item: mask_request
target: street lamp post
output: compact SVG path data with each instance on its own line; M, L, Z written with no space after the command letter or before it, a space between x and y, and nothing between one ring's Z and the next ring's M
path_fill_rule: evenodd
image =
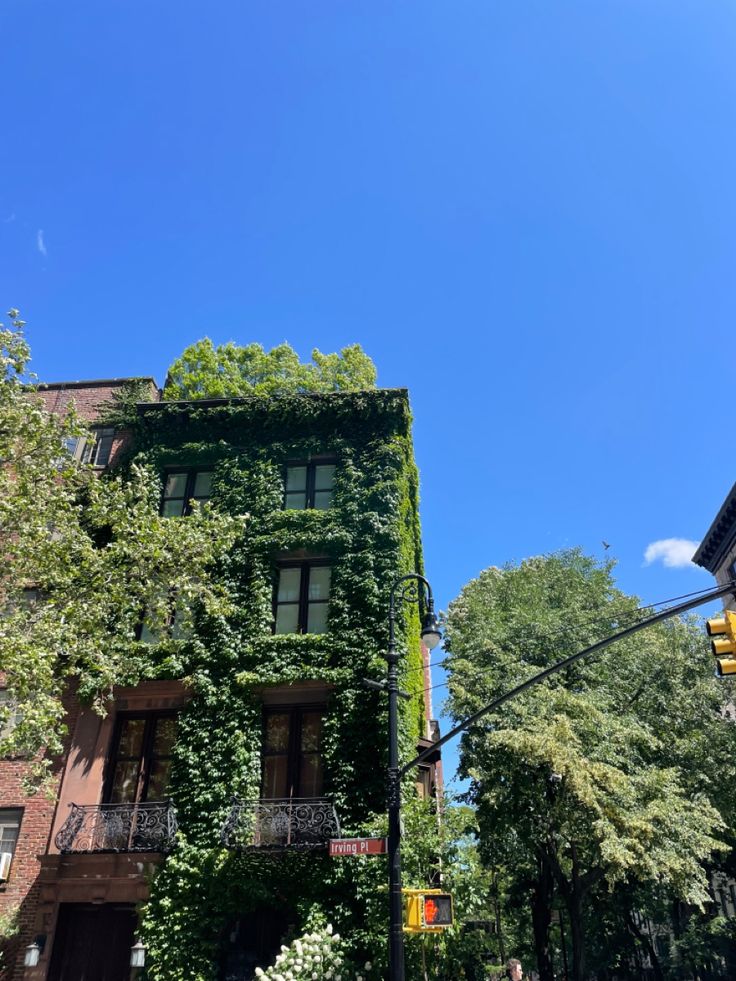
M388 846L390 923L389 946L389 981L405 981L404 964L401 863L400 847L401 835L401 772L399 766L398 723L398 667L399 655L396 644L395 627L397 602L418 603L427 609L422 621L421 640L428 649L433 649L442 639L435 614L431 587L424 577L416 573L411 573L397 579L391 588L389 610L389 645L386 657L388 663L387 686L389 709L389 753L387 786L388 790Z

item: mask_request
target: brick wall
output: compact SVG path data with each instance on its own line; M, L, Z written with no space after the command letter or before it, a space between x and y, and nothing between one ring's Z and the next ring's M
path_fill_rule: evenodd
M160 393L153 378L133 379L122 378L99 381L54 383L39 386L39 393L47 410L52 413L62 415L73 405L78 415L85 423L92 424L96 421L101 405L111 400L113 394L121 390L130 381L143 381L148 383L148 400L159 401ZM129 442L129 434L124 431L116 434L110 454L109 465L114 465Z
M9 880L0 886L0 915L18 907L19 911L20 934L11 941L3 943L0 938L0 949L4 948L4 956L0 963L0 981L11 981L24 977L23 962L25 947L32 942L38 932L38 922L40 857L47 852L62 779L79 710L76 698L71 693L65 701L67 734L61 757L54 761L51 781L47 791L28 796L23 789L24 780L30 773L30 764L23 760L0 760L0 809L22 809L22 818ZM73 402L80 417L87 423L95 423L100 405L111 398L130 379L113 379L104 381L57 383L41 387L39 393L48 411L63 415ZM111 464L124 445L125 433L113 445ZM146 379L150 384L150 401L157 401L160 395L153 379Z
M57 799L71 740L79 712L78 700L70 693L65 700L67 734L61 756L53 762L50 784L46 790L29 796L24 791L24 777L30 776L30 763L24 760L0 760L0 807L18 809L23 811L18 839L8 881L0 885L0 914L19 908L20 934L10 942L3 943L4 957L0 964L0 980L5 981L23 976L22 964L25 947L32 942L37 932L36 920L39 898L38 878L40 870L39 856L46 853L55 813Z
M63 416L72 402L75 406L76 411L85 422L92 423L96 420L99 408L102 403L109 401L114 393L120 391L127 383L138 380L148 382L150 390L150 401L159 401L159 391L153 378L134 379L123 378L98 381L52 383L39 386L39 393L48 411Z

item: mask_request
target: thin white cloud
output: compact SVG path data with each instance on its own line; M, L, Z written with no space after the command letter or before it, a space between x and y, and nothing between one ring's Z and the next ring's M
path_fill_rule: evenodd
M658 561L668 568L684 568L693 564L692 558L700 543L696 541L680 538L668 538L650 543L645 550L644 557L646 566Z
M16 215L15 213L11 213L8 217L4 218L3 221L5 223L10 223L16 220Z
M37 246L38 250L42 255L47 256L47 249L44 240L44 234L42 229L37 230Z

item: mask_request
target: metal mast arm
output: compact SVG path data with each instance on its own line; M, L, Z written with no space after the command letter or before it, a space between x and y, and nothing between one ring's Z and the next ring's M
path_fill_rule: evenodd
M597 652L624 638L632 635L652 625L698 607L730 593L736 593L736 580L732 579L727 585L717 587L699 598L682 603L653 615L558 662L502 695L464 720L412 760L401 768L399 776L403 776L446 743L467 729L482 717L488 714L528 689L535 686L583 657Z

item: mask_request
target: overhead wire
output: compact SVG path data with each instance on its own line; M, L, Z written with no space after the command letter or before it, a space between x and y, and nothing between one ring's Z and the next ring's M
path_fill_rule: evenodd
M646 615L648 610L657 607L664 606L712 591L712 586L659 601L655 601L633 609L627 609L620 605L613 605L602 610L597 618L586 621L579 621L567 626L554 629L546 632L546 636L553 636L571 634L573 629L579 629L594 625L600 622L601 617L609 618L610 614L618 610L622 611L621 615L613 617L619 625L626 621L634 620L639 617ZM427 667L442 667L450 661L450 657L445 657L441 661L428 663L419 667L405 668L404 674L426 670ZM539 626L539 624L531 624L528 626Z

